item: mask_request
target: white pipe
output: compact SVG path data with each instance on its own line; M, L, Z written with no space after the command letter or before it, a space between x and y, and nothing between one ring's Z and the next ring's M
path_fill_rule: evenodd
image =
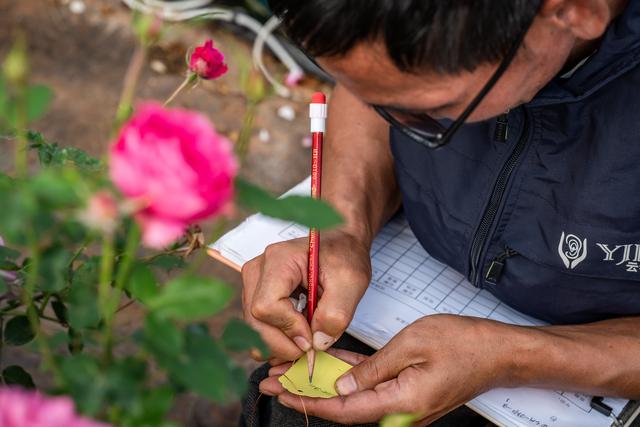
M264 66L262 59L262 53L265 43L273 53L288 69L288 75L301 77L305 74L302 69L272 33L279 24L279 20L274 17L270 18L265 25L248 15L240 12L236 12L226 8L214 7L205 7L211 0L186 0L178 2L170 2L159 0L121 0L130 8L146 14L154 14L168 21L184 21L196 18L203 18L235 23L252 31L257 35L252 51L254 63L264 73L265 77L275 88L276 92L281 96L287 97L291 94L290 90L280 83L276 81Z

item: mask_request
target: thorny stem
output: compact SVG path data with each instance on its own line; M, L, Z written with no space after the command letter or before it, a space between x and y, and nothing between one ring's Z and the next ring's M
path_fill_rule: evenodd
M132 57L125 75L123 87L112 132L115 134L120 127L128 118L132 109L132 104L136 89L139 80L146 60L147 52L147 47L139 43Z
M116 274L115 287L115 296L109 297L106 303L106 310L104 316L104 341L103 356L106 363L111 357L113 342L113 323L120 301L123 288L129 276L140 237L140 231L137 225L133 224L128 233L124 252Z
M236 144L236 153L241 163L243 162L248 151L253 125L258 104L257 102L250 101L248 104L244 114L242 126Z
M31 253L31 261L26 273L27 274L23 294L23 302L26 307L26 312L31 328L35 335L36 341L42 355L44 367L52 371L55 383L60 387L64 382L62 375L55 361L55 359L46 339L40 328L38 312L35 308L33 295L37 280L40 261L40 255L36 237L34 231L29 228L28 235L29 248Z
M98 295L99 307L101 316L105 321L105 331L106 333L106 320L109 315L110 300L111 294L111 284L112 278L114 257L115 253L114 246L114 236L110 233L105 233L103 237L102 251L99 280ZM103 344L103 353L104 361L108 362L110 355L110 341L105 332L102 336Z

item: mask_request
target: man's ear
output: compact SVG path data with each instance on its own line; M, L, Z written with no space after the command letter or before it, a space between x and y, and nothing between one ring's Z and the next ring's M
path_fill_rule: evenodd
M543 0L539 16L548 20L551 24L562 30L571 32L577 39L590 40L597 39L603 35L611 19L611 11L606 0Z

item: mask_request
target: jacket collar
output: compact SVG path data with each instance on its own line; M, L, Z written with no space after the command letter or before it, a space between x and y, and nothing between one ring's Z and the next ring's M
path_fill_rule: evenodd
M528 105L534 107L544 105L573 101L585 98L630 69L640 64L640 0L629 0L624 12L610 24L597 51L568 79L562 79L558 76L545 86Z

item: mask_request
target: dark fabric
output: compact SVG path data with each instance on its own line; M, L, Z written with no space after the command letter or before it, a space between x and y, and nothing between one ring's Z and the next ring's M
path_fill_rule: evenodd
M246 397L243 401L243 410L239 423L239 427L302 427L306 426L305 416L297 411L287 408L279 404L276 398L260 394L258 387L260 382L267 377L271 365L265 364L252 373L249 382L249 390ZM493 425L477 414L465 407L461 407L430 425L434 427L485 427ZM375 350L345 333L336 343L333 347L370 355ZM338 427L342 425L315 417L309 417L309 427ZM362 427L377 426L377 424L358 424Z
M531 102L508 113L508 136L505 143L494 140L495 120L465 125L449 145L437 150L425 148L395 130L391 131L392 148L406 216L416 236L431 255L465 275L475 286L484 288L514 308L552 323L581 323L616 317L640 315L640 110L640 2L631 0L623 14L610 25L597 51L568 79L553 79ZM495 283L485 280L490 263L507 248L518 253L503 261L504 267ZM483 233L482 220L489 212L497 213ZM468 314L484 317L489 313L469 312ZM495 212L488 209L494 201Z

